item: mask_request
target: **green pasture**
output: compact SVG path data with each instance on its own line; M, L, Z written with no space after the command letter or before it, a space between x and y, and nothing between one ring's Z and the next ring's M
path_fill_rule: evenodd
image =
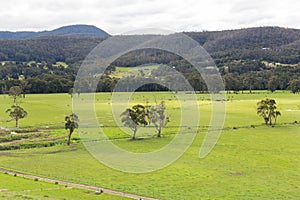
M20 120L20 128L34 127L34 128L42 126L63 126L64 116L71 113L72 107L72 100L69 94L36 94L34 95L26 95L25 98L19 98L17 101L20 105L22 107L28 112L28 117ZM13 99L7 95L0 95L0 126L5 127L13 127L15 123L12 121L8 122L10 119L5 111L13 104Z
M149 65L151 66L147 66L129 67L116 67L116 70L112 72L111 77L122 78L123 76L136 75L141 75L148 76L150 75L152 70L156 69L160 66L158 65ZM141 74L142 73L144 74Z
M251 94L247 92L243 94L226 94L228 102L224 102L226 109L226 114L225 127L256 125L261 124L262 120L256 114L256 104L259 100L267 97L275 99L282 114L279 118L277 122L291 122L299 120L300 112L300 96L288 92L266 93L268 92ZM47 126L63 126L64 121L64 117L72 112L72 100L69 94L34 94L32 95L26 95L26 99L22 98L18 99L19 104L28 112L28 117L20 120L20 128ZM180 120L180 103L177 99L175 94L167 92L155 93L134 93L131 97L129 104L131 105L139 103L153 105L161 101L165 101L168 113L171 119L169 126L177 126ZM119 93L115 96L119 96L116 101L111 101L111 93L98 93L95 97L95 109L99 123L108 126L116 125L111 110L115 103L119 103L125 93ZM211 114L211 106L210 95L206 94L197 94L201 120L199 126L205 126L209 125ZM13 99L6 95L0 95L0 126L5 127L13 127L15 123L9 120L8 114L5 112L13 103ZM188 105L189 97L187 93L185 96ZM127 102L127 100L121 103Z
M300 194L300 99L299 95L281 91L275 93L259 92L251 94L247 91L243 94L227 94L227 101L217 102L226 105L226 118L222 134L214 149L207 157L200 159L199 154L201 145L205 137L211 116L212 103L208 94L197 94L198 104L200 112L200 121L198 133L192 144L184 154L175 162L167 167L151 173L137 174L124 173L110 168L99 162L91 155L87 151L81 143L74 143L69 147L64 144L46 148L25 149L8 151L0 151L0 167L6 168L41 176L72 182L86 184L163 199L283 199L300 199ZM100 93L96 95L95 102L96 116L104 131L113 143L126 150L139 153L157 150L169 143L176 134L180 125L181 109L190 109L186 107L180 107L180 102L176 99L176 94L164 92L165 93L135 93L131 98L129 104L143 103L154 104L161 101L165 101L168 113L171 121L163 131L163 137L159 139L155 137L154 131L150 132L146 129L140 129L137 136L144 139L134 141L130 140L131 133L129 129L117 126L111 111L112 102L110 93ZM25 99L21 99L21 104L28 112L28 118L20 121L20 127L63 126L63 117L71 112L71 97L66 94L59 94L37 95L27 95ZM278 107L282 114L278 119L278 124L274 127L267 127L263 125L263 121L256 113L256 103L266 97L276 99ZM12 127L15 123L4 121L8 118L5 111L12 103L13 99L3 95L0 98L0 119L2 127ZM64 130L58 128L57 135L64 135ZM196 127L184 129L187 134ZM125 93L119 93L120 100ZM187 95L187 105L190 100ZM74 137L78 137L76 132Z
M4 174L0 173L0 199L7 200L19 200L26 199L37 200L44 199L42 200L49 199L79 199L77 200L84 199L90 199L88 200L96 199L115 200L128 199L130 198L120 197L103 193L99 195L95 194L95 191L86 190L69 187L65 187L65 185L59 185L52 183L48 183L40 181L34 181L34 180L21 177L15 177L12 175Z
M64 62L56 62L56 63L52 65L56 67L57 67L61 66L65 68L69 67L68 66L68 64Z

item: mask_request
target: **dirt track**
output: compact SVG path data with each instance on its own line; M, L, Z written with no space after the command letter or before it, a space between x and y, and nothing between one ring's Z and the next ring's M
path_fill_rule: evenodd
M111 194L119 196L127 197L135 199L148 200L159 200L154 198L141 196L140 195L125 193L126 192L117 191L109 189L93 186L86 185L73 183L62 181L46 178L41 177L37 176L14 171L1 168L0 167L0 172L8 174L14 175L31 179L39 179L37 180L53 183L55 183L68 186L69 187L79 188L89 190L97 191L101 191L108 194Z

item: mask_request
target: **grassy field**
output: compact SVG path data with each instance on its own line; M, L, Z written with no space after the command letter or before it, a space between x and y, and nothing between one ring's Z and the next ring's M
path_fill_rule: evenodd
M32 180L21 177L15 177L11 175L0 173L0 199L7 200L15 200L30 199L34 200L34 199L38 200L43 199L79 199L77 200L83 199L94 200L92 199L117 200L128 199L128 198L105 194L97 195L96 196L95 191L92 191L74 188L68 187L63 186L65 185L59 185L37 181Z
M253 94L227 94L226 111L226 118L221 137L212 152L204 159L199 158L200 147L206 134L206 127L209 123L211 107L210 96L205 94L198 94L198 100L200 111L200 128L194 142L180 159L168 167L154 172L142 174L132 174L116 171L100 163L87 152L81 143L74 143L69 147L63 144L45 148L38 148L7 151L0 151L0 167L16 170L32 174L73 182L86 184L164 199L300 199L300 186L300 133L300 96L286 92L269 93L263 92ZM156 101L165 100L171 121L163 132L163 137L158 139L151 135L146 135L141 131L137 137L145 137L144 140L131 141L129 133L124 133L120 128L114 127L115 123L111 114L110 99L110 94L96 94L95 103L98 121L103 125L111 140L118 146L133 152L145 152L159 149L170 142L174 136L181 115L179 103L173 93L137 93L131 97L131 104L148 102L152 104ZM28 118L20 121L21 127L34 127L63 125L63 117L71 112L71 98L68 94L52 95L27 95L21 104L29 113ZM275 98L282 115L278 120L278 125L272 128L263 125L263 120L256 115L256 102L265 97ZM4 122L7 118L5 111L12 102L11 98L2 95L0 109L1 126L7 127L13 126L13 122ZM60 129L55 129L53 134L63 135L64 131Z
M57 67L61 66L65 68L69 67L67 66L69 65L64 62L57 62L54 64L52 65Z
M111 77L122 78L123 76L136 75L148 76L150 75L152 70L155 69L156 69L160 66L158 65L150 65L152 66L148 66L130 67L116 67L116 70L110 75Z
M63 124L64 116L71 113L72 107L72 100L69 94L46 94L48 95L41 94L35 95L26 95L25 99L22 98L18 100L20 104L28 113L28 117L20 120L20 126L23 128L31 127L50 126L62 126ZM13 99L6 95L0 95L0 126L5 127L13 127L15 123L14 121L7 122L9 119L8 114L4 112L13 104Z

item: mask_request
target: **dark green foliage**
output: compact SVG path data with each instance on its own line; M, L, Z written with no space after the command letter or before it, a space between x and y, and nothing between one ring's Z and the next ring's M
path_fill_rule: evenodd
M21 95L23 92L21 87L19 86L14 86L10 88L9 91L9 96L11 96L13 98L14 102L15 104L17 99L19 97L21 97Z
M16 122L16 126L18 129L19 125L19 119L23 119L23 118L27 117L27 111L26 111L21 107L17 105L13 105L12 107L11 105L11 108L6 110L7 113L9 113L9 116L13 119L11 120L15 120Z
M288 84L289 85L288 88L294 93L299 93L300 91L300 79L295 79L291 80Z
M31 63L29 66L28 63L22 63L17 65L12 62L5 62L4 66L0 67L0 93L6 93L7 89L16 86L21 88L21 93L24 98L26 93L60 93L62 92L67 93L72 86L79 66L75 65L69 65L66 69L62 66L54 66L48 63ZM25 80L18 80L21 76L25 78ZM14 76L14 80L10 78Z
M223 76L226 87L227 92L228 91L233 90L236 92L238 92L241 88L242 85L241 85L239 81L238 76L237 74L232 74L230 73Z
M267 84L268 91L269 89L271 92L275 92L276 88L277 90L279 86L279 82L278 77L274 76L272 76L269 80Z
M150 123L152 123L155 127L157 131L157 137L161 137L161 133L162 129L169 121L169 117L167 116L166 109L164 101L163 100L160 104L152 106L150 108L148 111L148 116Z
M133 51L126 54L122 56L116 60L112 63L112 66L127 67L132 67L150 63L167 64L171 62L171 61L183 59L180 57L172 53L157 49L141 49L139 50Z
M277 118L277 117L281 115L280 111L277 110L276 101L273 99L269 99L267 98L262 100L257 103L257 114L263 118L265 122L266 125L270 125L270 126L274 124L275 126ZM275 120L273 124L273 119Z
M52 37L42 37L31 39L24 40L12 39L0 40L0 60L5 61L27 62L34 61L41 62L45 61L50 63L54 63L60 61L68 63L73 63L81 61L87 56L89 52L101 42L108 37L84 37L68 36L62 37L54 36Z
M235 30L223 31L201 32L191 32L185 33L200 43L212 56L217 62L217 64L226 63L227 61L242 60L265 60L270 62L293 63L298 63L300 60L299 48L300 30L296 29L290 29L275 27L260 27L256 28L252 28Z
M79 128L78 127L79 118L78 117L75 113L74 113L70 115L65 117L65 129L68 130L69 130L67 145L70 145L71 137L71 136L75 129Z
M136 133L139 126L144 126L148 125L147 116L147 110L145 106L138 104L136 106L135 104L132 108L128 108L122 113L121 114L122 119L121 120L123 124L127 127L128 127L133 131L133 135L132 140L136 139Z
M97 87L96 91L99 92L112 92L115 86L119 79L115 78L111 78L111 77L107 75L103 75L98 84Z
M71 97L72 98L73 98L74 90L74 88L70 88L68 92L68 93Z

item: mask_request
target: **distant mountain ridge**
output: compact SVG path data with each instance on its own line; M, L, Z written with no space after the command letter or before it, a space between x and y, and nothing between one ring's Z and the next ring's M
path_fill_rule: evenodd
M234 30L216 31L190 32L184 32L189 36L201 44L210 54L218 65L227 65L228 63L240 60L254 60L292 64L300 63L300 29L286 28L271 26L265 27L258 27L239 29Z
M13 32L7 31L0 31L0 39L29 39L37 37L48 36L80 36L89 37L98 36L102 36L106 37L111 35L101 29L97 28L96 26L88 25L71 25L69 26L65 26L55 29L51 31L42 31L38 32L28 31Z
M216 31L194 32L184 32L188 35L199 42L205 49L211 52L217 51L221 51L225 50L229 48L245 49L262 48L279 48L290 44L300 40L300 30L296 29L277 27L259 27L240 29L232 30Z
M217 31L183 32L198 42L205 48L212 57L217 65L221 67L231 65L239 61L250 61L275 63L292 64L300 63L300 29L295 29L276 27L256 27L233 30ZM52 31L36 32L35 37L30 36L30 32L20 32L23 34L22 39L18 38L0 39L0 61L7 61L28 62L33 60L38 62L45 61L61 61L71 63L82 61L94 47L107 38L108 34L101 36L97 27L84 25L75 25L58 28ZM134 56L127 56L126 65L133 66L136 59ZM166 58L166 54L159 54L162 61ZM149 53L150 57L157 54ZM87 37L77 37L83 35Z

